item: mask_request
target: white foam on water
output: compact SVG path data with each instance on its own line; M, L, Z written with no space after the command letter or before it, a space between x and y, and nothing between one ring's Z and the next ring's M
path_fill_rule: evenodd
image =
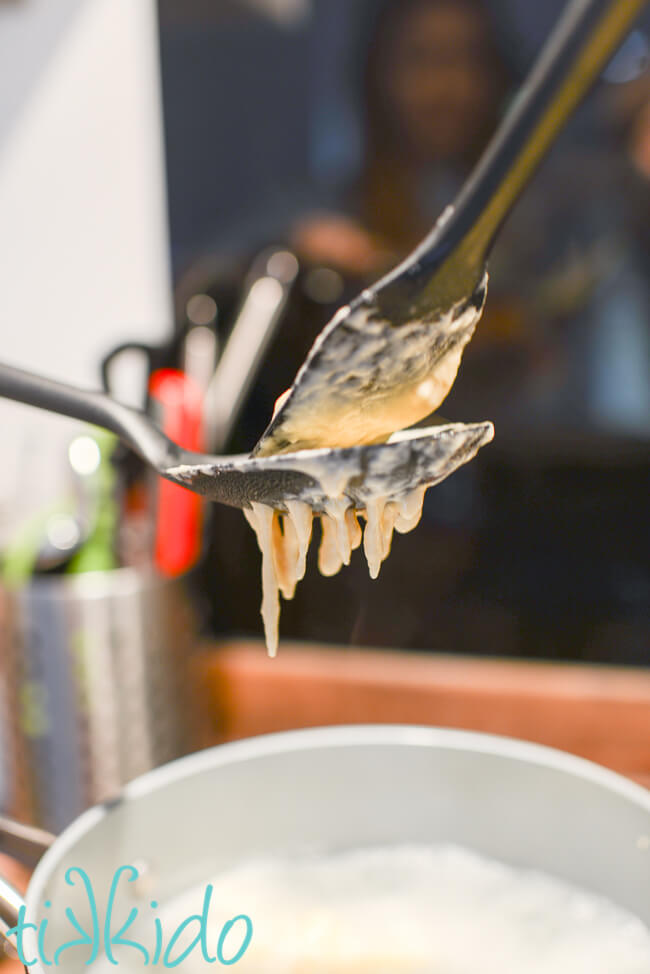
M608 901L539 872L517 870L459 847L413 845L368 849L293 861L274 859L252 861L214 878L208 941L213 954L223 923L240 913L248 914L254 927L250 945L233 969L243 974L359 974L366 971L375 974L646 974L650 971L650 930L638 919ZM201 912L204 887L185 894L167 906L162 923L167 931L192 913ZM179 967L186 974L203 974L206 965L197 947Z

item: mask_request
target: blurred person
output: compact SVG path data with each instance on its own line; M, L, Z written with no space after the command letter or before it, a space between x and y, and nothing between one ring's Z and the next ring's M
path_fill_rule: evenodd
M299 299L301 315L289 313L255 394L257 402L244 419L245 435L237 444L240 449L250 449L267 422L277 396L289 385L317 335L336 308L401 260L421 240L462 185L496 127L514 87L514 72L497 46L498 27L484 0L382 0L369 4L351 61L362 68L353 80L364 132L363 162L354 183L339 190L340 208L309 210L276 233L276 240L286 240L299 257L304 269ZM504 367L513 381L524 381L525 369L518 346L525 346L524 357L536 343L536 331L529 317L525 328L519 288L513 288L531 254L529 220L513 246L501 248L509 257L491 263L490 301L472 346L496 342L502 355L482 377L490 376L487 400L493 407ZM224 274L224 255L216 255L183 276L177 291L180 317L189 296L212 276L220 281L223 327L231 320L246 263L230 261L230 271ZM318 287L318 271L324 269L335 272L322 278L329 286ZM482 403L469 402L464 412L482 408Z
M229 448L237 451L250 449L266 424L276 397L290 384L316 336L337 307L405 255L427 231L463 182L497 123L511 85L511 75L497 50L495 24L481 0L393 0L373 5L361 39L365 54L353 59L363 66L359 85L366 136L365 160L358 179L342 193L345 210L307 213L283 232L303 268L289 308ZM402 555L388 559L379 582L371 582L360 558L333 580L319 578L314 561L293 602L283 608L282 633L334 641L421 646L450 643L454 626L446 619L432 620L431 586L444 598L471 559L471 543L465 522L473 500L472 478L441 499L441 514L426 518L417 537L395 540ZM208 572L220 579L215 621L218 627L258 631L259 564L254 541L239 512L215 511L216 540ZM225 324L234 316L243 267L232 263L227 273L221 257L219 294L215 294ZM179 313L216 263L216 258L186 276L178 290ZM422 554L443 540L446 556L435 564ZM242 553L235 564L229 554L233 545ZM342 608L332 614L332 603Z
M562 657L588 653L591 623L584 618L602 594L600 565L608 549L600 544L594 561L578 498L567 537L566 522L557 516L568 481L546 485L544 517L532 502L530 474L518 453L521 441L508 448L507 428L579 427L600 415L630 410L638 417L640 378L629 383L630 347L623 333L638 333L647 291L639 277L624 208L616 192L623 169L602 146L576 146L566 137L535 179L504 228L491 259L487 308L462 361L459 377L441 411L452 420L495 419L501 452L474 462L428 493L424 520L415 533L398 539L378 581L370 583L360 557L333 580L318 577L314 557L293 602L283 608L282 635L342 642L546 655L560 625L568 635L552 650ZM302 272L291 303L230 448L249 451L266 424L278 394L290 384L309 347L334 310L402 258L418 243L459 189L496 126L514 86L514 74L501 53L490 8L481 0L389 0L373 4L359 83L364 129L364 157L359 178L342 193L342 208L308 212L277 236L288 241L301 260ZM258 631L259 558L252 535L238 512L215 509L215 541L207 571L216 582L215 626L221 630ZM244 266L234 266L214 290L226 330L237 304ZM178 293L181 310L191 289L200 288L204 271L183 281ZM568 579L577 573L590 581L577 591ZM616 403L607 402L607 386L614 388ZM542 584L553 591L546 600L540 596ZM568 628L566 621L574 610L579 619ZM542 471L556 460L541 456ZM614 535L616 517L607 520Z
M347 217L324 213L305 217L292 230L297 249L313 260L328 261L354 274L375 275L408 253L425 235L464 180L496 126L512 81L496 43L496 27L483 0L391 0L370 6L370 24L363 27L365 54L353 58L363 65L362 77L356 79L360 94L364 144L362 168L356 183L346 194Z
M582 133L575 121L536 176L504 226L491 257L489 293L485 313L465 353L459 376L441 411L455 419L472 420L488 414L501 429L566 423L621 426L636 434L644 429L644 371L634 366L631 345L622 332L613 349L600 350L603 317L611 323L616 318L614 292L629 294L637 318L643 317L646 288L640 263L643 247L632 227L648 228L646 202L630 191L623 155L611 131L595 139L600 122L583 111ZM496 127L518 79L505 50L504 35L485 0L388 0L371 6L370 39L359 85L364 132L364 151L360 177L344 194L345 213L311 213L292 227L293 246L309 260L334 266L367 284L394 265L420 241L463 184ZM643 363L644 325L636 324L638 361ZM621 403L601 394L613 381ZM612 362L612 381L608 381L606 358ZM620 382L620 370L629 371L628 383Z
M363 132L363 159L357 179L342 191L343 210L308 212L290 227L290 241L305 261L335 268L360 288L390 269L419 243L462 186L499 123L519 80L506 48L504 33L486 0L387 0L369 5L362 33L365 57L357 52L353 62L363 65L355 81ZM490 262L489 298L480 324L465 353L459 376L442 413L462 421L489 415L501 425L536 409L534 398L538 384L546 394L548 373L555 368L557 353L549 342L549 323L565 317L586 279L598 275L584 259L584 247L567 257L566 212L576 209L574 189L558 192L548 171L545 179L529 188L502 232Z

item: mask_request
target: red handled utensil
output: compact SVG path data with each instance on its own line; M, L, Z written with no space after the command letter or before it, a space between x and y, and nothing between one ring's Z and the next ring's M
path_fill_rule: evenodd
M155 536L154 559L158 572L167 577L174 577L190 569L199 558L201 543L202 511L201 498L194 492L171 481L160 478L157 483L157 499L155 517ZM159 369L152 374L149 381L149 394L154 418L165 434L178 445L189 450L199 452L202 446L202 426L203 394L199 385L183 372L173 369Z

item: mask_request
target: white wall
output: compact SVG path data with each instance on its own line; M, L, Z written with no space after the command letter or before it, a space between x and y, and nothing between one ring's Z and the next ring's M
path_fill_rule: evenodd
M157 38L154 0L23 0L0 7L0 359L83 384L96 385L98 359L110 346L127 337L160 338L171 325L171 301ZM29 448L45 449L69 424L0 400L0 447L22 457ZM8 465L0 471L0 502L13 491Z

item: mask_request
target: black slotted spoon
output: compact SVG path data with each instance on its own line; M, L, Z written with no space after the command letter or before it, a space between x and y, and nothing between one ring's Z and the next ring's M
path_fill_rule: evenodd
M297 500L308 504L316 511L323 510L327 498L344 492L358 509L363 509L371 496L397 497L414 488L439 482L474 456L478 449L493 436L492 423L453 424L397 434L393 442L380 445L337 450L323 449L256 459L245 456L215 457L190 452L182 449L166 437L146 415L122 404L102 393L84 390L0 363L0 396L94 424L113 432L162 476L219 502L236 507L248 507L253 500L285 511L287 501Z
M245 508L254 500L284 511L289 500L301 500L320 512L328 497L344 494L360 509L374 496L397 497L409 490L439 482L472 457L494 435L491 423L451 424L395 433L388 419L383 444L314 449L291 432L302 412L326 419L333 400L339 412L337 428L344 431L346 414L351 426L368 411L399 398L407 385L421 382L419 356L429 371L468 340L484 303L487 284L485 261L501 224L561 128L645 4L645 0L571 0L512 107L454 205L407 260L336 315L317 340L288 394L251 456L213 457L186 452L172 442L144 415L105 396L0 364L0 396L80 419L111 430L163 476L219 502Z

